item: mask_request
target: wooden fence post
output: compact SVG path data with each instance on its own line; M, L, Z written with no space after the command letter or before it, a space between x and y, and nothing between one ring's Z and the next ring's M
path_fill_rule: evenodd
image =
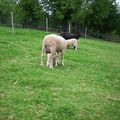
M68 28L69 31L69 35L71 32L71 24L69 20L69 25L68 23L69 26L69 30Z
M48 32L48 18L46 18L46 32Z
M11 12L11 19L12 31L13 35L14 33L14 23L13 16L13 12Z

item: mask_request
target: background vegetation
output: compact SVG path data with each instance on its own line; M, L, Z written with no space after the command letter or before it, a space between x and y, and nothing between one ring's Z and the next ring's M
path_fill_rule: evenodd
M0 0L0 22L3 24L6 18L6 17L10 16L10 14L11 10L14 14L15 20L16 21L23 24L24 25L28 24L35 25L37 24L38 25L40 24L40 20L47 17L51 19L54 24L51 25L58 25L62 26L63 24L63 29L66 30L68 21L70 21L71 22L73 27L76 28L77 28L79 24L79 28L85 28L86 26L88 27L90 31L97 32L102 33L100 34L105 34L120 35L120 7L117 3L116 0Z

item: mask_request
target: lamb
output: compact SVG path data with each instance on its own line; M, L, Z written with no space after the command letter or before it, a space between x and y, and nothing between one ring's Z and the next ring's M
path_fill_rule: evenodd
M56 61L57 57L57 55L58 55L60 51L61 53L61 61L63 66L64 64L64 51L66 47L67 46L66 41L63 37L53 34L52 34L45 36L45 38L43 40L42 48L41 61L41 65L43 65L44 57L44 53L48 54L47 66L50 68L53 68L53 62L55 62L56 67L57 65L57 59Z
M53 59L53 66L57 66L58 64L58 55L56 51L55 57ZM48 55L47 53L47 67L51 66L50 65L50 54L51 56L50 52Z
M73 46L76 51L77 49L77 39L71 38L73 39L69 39L66 41L67 47L69 46Z

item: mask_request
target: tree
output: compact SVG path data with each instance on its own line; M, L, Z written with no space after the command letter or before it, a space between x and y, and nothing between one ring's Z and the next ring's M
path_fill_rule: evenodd
M115 27L116 26L117 14L117 8L116 1L114 0L94 0L96 1L92 2L91 7L90 7L85 19L86 22L89 28L91 28L91 30L95 31L99 31L98 30L103 33L111 32Z
M16 8L18 12L17 15L17 19L18 17L20 21L21 20L24 24L33 24L37 22L40 22L38 21L42 18L43 14L43 10L41 4L40 5L39 0L19 0L17 4L17 8Z
M73 21L73 17L75 16L76 12L78 9L78 8L82 8L80 7L83 0L78 0L80 1L76 0L65 0L67 1L63 0L58 1L60 0L56 1L57 0L42 0L42 3L43 5L48 7L50 9L45 9L49 11L50 10L52 14L52 16L51 14L52 18L54 18L57 22L61 22L62 26L64 26L63 28L66 32L67 28L68 21Z
M13 11L14 11L15 1L16 0L0 0L0 19L1 23L5 23L11 21L7 18L10 18L10 12Z

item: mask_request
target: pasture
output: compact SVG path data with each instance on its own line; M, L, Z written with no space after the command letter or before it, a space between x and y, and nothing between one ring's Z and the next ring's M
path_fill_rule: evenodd
M24 29L15 29L15 33L13 36L11 33L11 28L5 27L0 27L0 120L119 120L120 118L120 44L98 40L92 40L80 38L78 44L78 48L77 52L72 49L66 49L64 61L65 65L56 67L54 69L50 69L46 67L40 67L40 58L42 39L47 34L43 31Z

